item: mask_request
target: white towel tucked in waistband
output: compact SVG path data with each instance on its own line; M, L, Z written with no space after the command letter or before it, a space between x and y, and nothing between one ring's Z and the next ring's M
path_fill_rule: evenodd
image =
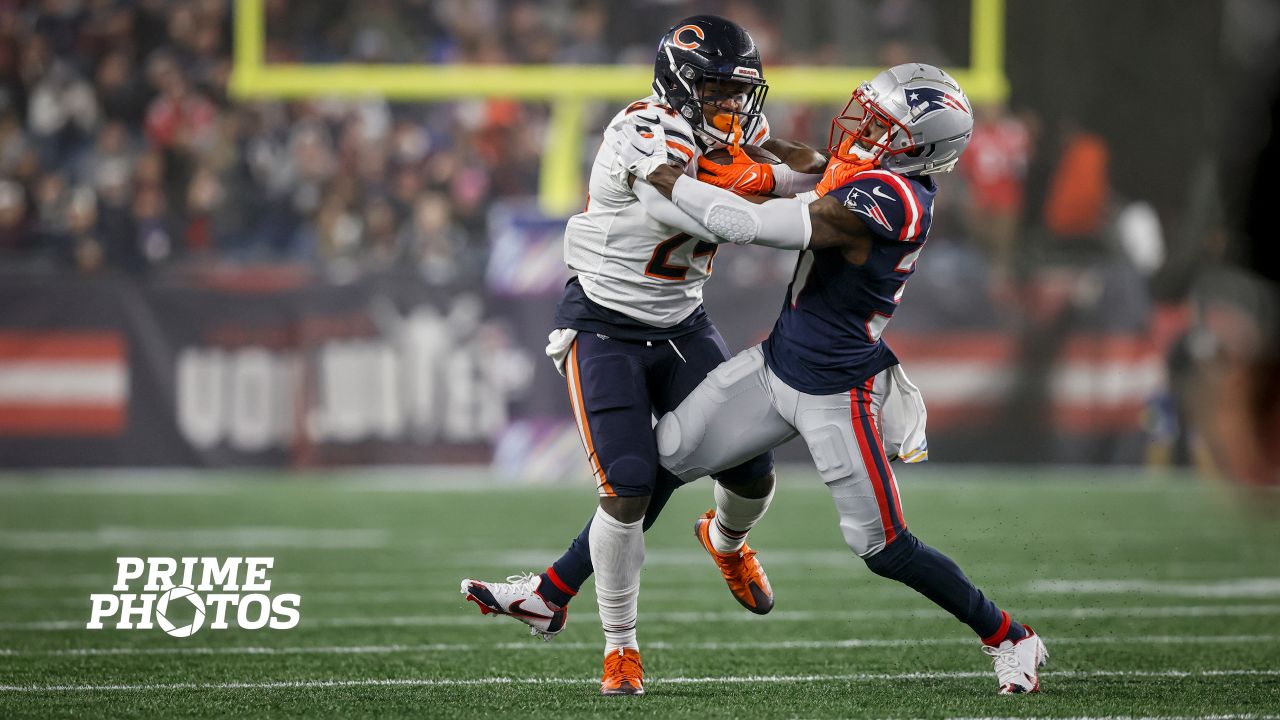
M906 463L922 462L928 460L928 448L925 434L927 414L921 391L907 378L901 364L896 364L885 373L890 384L881 408L881 426L884 448L890 460L899 459Z

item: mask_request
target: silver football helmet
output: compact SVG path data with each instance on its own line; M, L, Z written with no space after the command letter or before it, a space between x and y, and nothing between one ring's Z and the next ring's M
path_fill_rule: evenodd
M884 71L858 87L842 113L833 120L829 139L831 155L847 162L878 160L880 168L905 175L924 175L951 171L969 142L974 123L971 104L958 84L949 74L934 66L921 63L901 64Z

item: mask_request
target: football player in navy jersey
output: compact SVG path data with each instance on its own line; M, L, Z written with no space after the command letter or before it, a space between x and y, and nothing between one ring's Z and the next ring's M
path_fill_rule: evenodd
M799 435L806 441L820 475L833 493L845 541L873 572L912 587L966 624L981 638L984 651L992 657L1002 695L1038 691L1038 669L1048 656L1041 639L982 594L951 559L920 541L908 530L890 460L918 461L926 457L923 402L881 334L899 303L924 248L931 223L936 173L951 171L968 143L973 124L971 105L955 80L937 67L907 63L885 71L858 87L844 112L832 121L828 170L814 192L757 203L687 176L659 161L653 139L629 132L618 139L618 153L636 178L636 188L648 184L715 235L727 241L796 250L801 253L780 315L768 339L719 366L672 412L662 416L656 430L662 465L686 482L741 462ZM716 507L694 523L698 538L706 548L711 535L730 536L741 542L762 513L743 513L716 488ZM718 176L698 176L719 183Z

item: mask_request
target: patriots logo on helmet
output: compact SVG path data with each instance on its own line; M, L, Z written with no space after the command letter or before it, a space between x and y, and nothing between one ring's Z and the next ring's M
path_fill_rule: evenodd
M914 123L934 113L949 109L958 110L967 114L971 113L963 101L939 89L924 87L908 87L904 89L910 110L910 123Z
M865 191L855 187L851 189L843 204L853 212L864 215L887 230L892 231L892 226L874 197Z

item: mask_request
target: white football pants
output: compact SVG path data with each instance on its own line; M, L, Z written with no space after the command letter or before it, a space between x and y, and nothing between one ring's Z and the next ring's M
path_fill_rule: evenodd
M909 405L919 405L912 432L923 442L923 405L918 393L896 366L880 373L846 394L810 395L791 388L767 367L760 345L741 352L715 369L674 411L663 416L657 426L658 449L663 466L686 482L729 468L800 435L807 444L821 478L830 489L839 512L842 533L850 548L861 557L872 556L906 529L897 487L881 437L882 409L891 389L910 388Z

